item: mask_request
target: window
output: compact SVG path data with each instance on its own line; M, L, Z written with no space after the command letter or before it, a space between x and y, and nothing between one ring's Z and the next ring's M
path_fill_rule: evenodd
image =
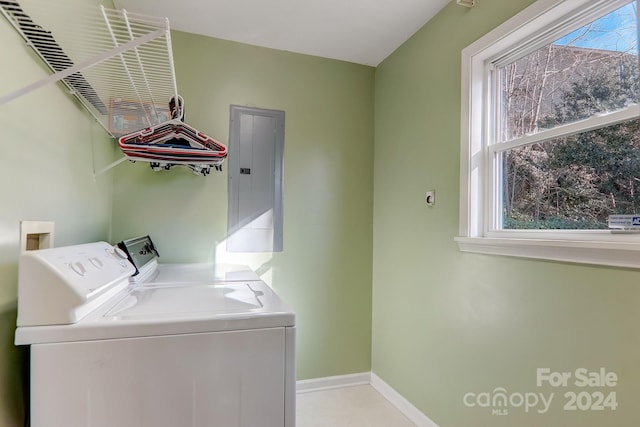
M462 94L460 235L457 239L460 250L578 262L640 267L640 234L614 233L607 229L607 217L614 214L640 214L640 142L637 1L623 0L541 0L462 51Z

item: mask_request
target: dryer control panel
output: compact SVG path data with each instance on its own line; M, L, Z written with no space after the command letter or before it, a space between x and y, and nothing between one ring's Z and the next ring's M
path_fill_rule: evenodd
M134 276L137 275L147 267L157 262L159 254L149 235L121 241L116 246L123 251L136 269Z
M23 252L19 262L18 305L18 326L30 326L75 323L128 285L130 276L135 273L135 269L123 251L104 241L86 244Z

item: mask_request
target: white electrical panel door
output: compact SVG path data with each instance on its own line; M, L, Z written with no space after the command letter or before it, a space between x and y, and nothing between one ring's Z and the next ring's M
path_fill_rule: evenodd
M227 250L234 252L273 252L282 250L282 200L284 121L284 111L232 106L231 112L229 168L229 196Z
M285 423L285 328L264 329L166 336L33 345L31 352L31 427L66 427L79 426L106 427L175 427L180 426L259 427L283 427Z

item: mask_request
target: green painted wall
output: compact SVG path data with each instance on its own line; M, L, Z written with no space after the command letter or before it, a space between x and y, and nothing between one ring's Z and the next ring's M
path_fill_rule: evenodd
M24 349L13 346L17 307L17 269L19 250L19 220L55 220L55 244L59 246L108 239L111 218L111 176L107 174L93 179L94 164L97 170L113 160L113 143L100 126L61 86L52 84L0 106L0 194L2 198L0 213L0 427L17 427L23 425L24 407L22 373L25 359ZM0 70L0 95L4 96L44 77L49 73L4 18L0 16L0 50L3 58Z
M376 73L374 199L373 340L372 370L442 427L538 427L599 427L605 425L623 427L640 425L637 399L640 394L640 275L637 271L461 253L453 240L458 231L460 107L460 56L463 48L529 5L532 1L482 0L472 9L464 9L453 2L378 67ZM492 415L490 408L463 405L464 394L491 392L500 387L512 393L556 393L546 414L508 406L508 415ZM577 388L571 379L567 387L537 387L536 368L573 372L580 367L595 370L603 367L620 377L615 388ZM616 411L564 411L565 393L570 392L616 392L619 406ZM437 202L431 209L424 204L424 191L436 188Z
M113 240L149 233L156 242L163 262L210 261L251 264L297 312L298 378L302 379L366 371L370 370L373 177L373 142L374 68L343 62L249 46L175 31L172 35L179 91L186 101L186 122L224 143L228 142L230 104L285 110L284 191L284 252L270 254L226 254L225 249L227 206L227 170L203 178L184 168L175 168L170 171L154 172L145 164L122 163L115 172L113 207Z
M634 408L640 382L639 276L635 271L459 253L453 239L457 232L459 180L460 50L532 2L528 0L482 0L471 10L450 4L377 69L341 62L259 48L177 32L173 36L179 89L186 101L187 122L226 144L228 137L230 103L286 111L285 152L284 252L269 254L226 254L227 171L202 178L184 169L155 173L145 164L124 163L93 181L93 171L109 163L117 150L96 123L55 84L0 107L0 179L4 203L0 213L0 427L21 426L23 404L21 378L24 356L12 343L15 324L19 219L56 220L56 245L107 239L113 241L149 232L155 239L165 262L210 261L248 263L290 303L298 314L298 379L367 371L371 369L442 427L495 426L637 426L640 418ZM0 46L14 66L0 68L0 95L47 75L6 22L0 18ZM464 406L465 393L493 392L499 386L511 393L556 393L548 414L509 407L509 415L491 415L490 409ZM618 385L610 389L536 386L536 369L547 367L557 371L605 368L618 374ZM619 408L614 412L564 412L565 391L616 391ZM429 209L423 202L424 190L437 189L437 205Z

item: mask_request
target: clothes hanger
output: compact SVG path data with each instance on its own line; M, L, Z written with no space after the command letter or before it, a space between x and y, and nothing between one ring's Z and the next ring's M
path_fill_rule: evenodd
M172 119L154 126L137 131L123 136L118 139L119 147L130 161L141 161L150 162L152 170L167 170L176 165L183 165L191 168L194 172L207 175L213 166L218 171L222 170L222 164L227 156L227 147L221 143L190 126L184 123L184 99L179 95L177 103L173 96L168 104Z

